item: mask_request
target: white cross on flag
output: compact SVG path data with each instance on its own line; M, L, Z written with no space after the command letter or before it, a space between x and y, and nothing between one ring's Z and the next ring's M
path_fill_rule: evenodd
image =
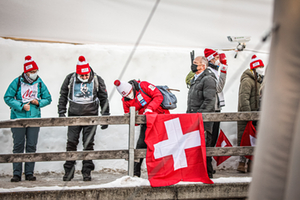
M146 136L145 141L147 145L147 152L146 161L148 174L148 178L152 187L166 186L178 183L180 181L201 182L210 184L213 183L208 177L206 167L206 152L204 130L202 117L202 113L186 114L177 114L159 115L155 113L146 114L147 124Z
M256 140L256 130L252 123L252 121L249 121L247 124L242 137L241 141L240 146L255 146ZM252 160L252 156L244 156L247 158L251 160Z

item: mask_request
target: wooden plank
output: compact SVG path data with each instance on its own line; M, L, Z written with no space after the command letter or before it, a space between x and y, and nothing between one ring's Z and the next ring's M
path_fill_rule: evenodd
M223 112L225 113L202 113L203 121L206 122L221 122L240 121L248 121L259 120L259 116L260 112L241 112L227 113ZM144 115L138 115L136 118L136 124L144 124L146 123L146 119Z
M254 147L250 147L250 146L248 147L207 147L206 150L206 155L209 156L234 156L249 155L253 155L254 151ZM146 156L146 149L135 149L135 159L140 158L145 158Z
M110 159L128 159L128 150L113 150L109 151L80 151L75 152L73 151L65 152L61 152L39 153L27 153L21 154L23 153L13 154L0 154L0 163L26 162L30 162L51 161L55 161L76 160L89 160Z
M128 155L129 151L127 150L113 150L109 151L89 151L67 152L61 152L39 153L35 153L13 154L0 154L0 163L26 162L54 161L77 160L88 160L111 159L128 159ZM207 156L232 156L249 155L253 155L254 147L208 147L206 151ZM134 159L142 158L146 158L146 149L134 149Z
M17 119L2 121L0 121L0 128L23 127L41 127L60 126L72 126L77 125L75 126L84 125L105 125L109 124L112 125L125 124L129 124L129 116L85 116L83 117L71 117L49 118L35 118Z
M8 37L3 37L1 38L8 39L9 39L17 41L33 42L51 43L57 43L68 44L79 45L83 45L83 43L78 43L68 42L60 41L48 40L32 39L24 38Z
M89 125L103 125L108 124L112 125L123 124L129 124L129 115L124 116L91 116L77 117L55 118L33 118L8 120L4 121L0 121L0 128L24 127L45 127L56 126ZM259 112L239 112L237 113L203 113L203 122L216 121L240 121L259 120ZM137 124L146 124L146 119L145 115L137 115L135 119Z

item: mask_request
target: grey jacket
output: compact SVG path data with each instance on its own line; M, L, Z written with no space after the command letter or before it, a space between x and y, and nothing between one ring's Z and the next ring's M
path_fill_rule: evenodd
M209 62L209 66L208 67L215 75L217 79L216 90L217 91L216 96L215 110L221 110L221 107L225 106L225 102L223 90L226 80L226 78L227 74L221 72L219 76L218 71L218 69L219 67Z
M207 68L195 81L195 77L191 80L191 84L188 95L187 109L187 113L195 113L199 112L200 113L215 112L216 90L216 78L213 72L212 72ZM204 129L212 134L212 130L213 122L205 122L204 125Z

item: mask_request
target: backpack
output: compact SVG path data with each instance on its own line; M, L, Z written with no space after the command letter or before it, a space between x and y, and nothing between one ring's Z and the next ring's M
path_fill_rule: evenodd
M168 86L156 86L157 89L161 92L163 96L163 100L161 104L162 108L169 110L175 109L177 107L176 102L177 104L177 99L175 95L169 91L172 90L178 91L180 90L171 89L170 90ZM143 91L139 83L139 89L145 94L149 97L151 97L148 94Z

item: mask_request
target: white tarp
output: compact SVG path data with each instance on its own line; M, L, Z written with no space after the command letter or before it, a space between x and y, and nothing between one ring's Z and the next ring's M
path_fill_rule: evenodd
M116 1L104 0L30 0L23 1L16 0L0 0L0 36L5 37L12 37L61 41L80 43L114 44L131 45L135 43L156 1L154 0L120 0ZM227 36L231 35L238 36L251 36L251 41L246 45L253 49L267 30L271 28L271 21L273 0L217 0L207 1L191 0L161 0L157 8L141 42L141 45L149 45L183 47L192 47L231 48L236 46L236 43L231 43L227 40ZM267 45L263 50L268 51L269 47Z

